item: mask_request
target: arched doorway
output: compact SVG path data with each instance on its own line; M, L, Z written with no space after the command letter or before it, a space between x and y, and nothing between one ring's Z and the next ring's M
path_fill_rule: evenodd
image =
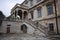
M27 27L24 23L21 27L21 31L23 31L23 33L27 33Z
M27 13L28 12L24 11L24 19L27 19Z
M21 20L22 18L22 10L18 10L18 14L20 17Z

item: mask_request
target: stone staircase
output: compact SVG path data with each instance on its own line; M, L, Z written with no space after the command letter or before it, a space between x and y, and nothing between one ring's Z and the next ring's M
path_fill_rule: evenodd
M20 20L21 23L22 22L23 23L24 22L30 25L34 28L40 31L42 33L39 35L30 34L24 33L18 33L14 34L8 33L10 34L4 34L0 35L0 40L60 40L60 35L48 35L48 30L47 32L48 28L40 24L39 23L37 27L36 23L30 20ZM19 21L18 21L18 22L19 22Z
M46 35L47 35L47 31L48 33L47 29L48 31L48 27L46 27L40 24L39 23L37 27L36 23L30 20L23 20L23 22L25 22L29 24L36 29L37 29Z
M30 20L23 20L23 22L25 22L29 24L36 29L37 29L46 35L44 37L49 39L52 40L60 40L60 35L56 35L56 33L54 32L50 32L48 31L48 27L43 26L45 25L38 24L38 25L37 27L36 23ZM38 34L38 36L39 36L39 35Z

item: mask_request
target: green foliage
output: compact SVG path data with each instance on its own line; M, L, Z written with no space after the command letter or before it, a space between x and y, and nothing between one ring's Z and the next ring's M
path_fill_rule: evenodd
M0 12L0 20L2 20L6 17L5 16L1 10Z
M4 20L5 16L1 10L0 13L0 27L2 23L2 20Z

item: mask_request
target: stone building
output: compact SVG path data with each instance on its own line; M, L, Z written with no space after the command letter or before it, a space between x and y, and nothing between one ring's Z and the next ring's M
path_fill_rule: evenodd
M17 15L20 16L21 21L22 20L29 20L34 21L37 25L40 24L46 27L48 27L48 31L52 33L58 33L59 32L60 34L60 24L59 26L60 22L59 19L60 21L60 10L59 12L60 8L60 4L59 6L60 2L59 4L60 1L58 0L56 0L54 3L54 0L25 0L22 4L18 4L18 2L11 10L12 17L13 15L15 19L16 17L17 19ZM55 4L56 4L56 5L55 6ZM57 20L57 21L56 22L56 20ZM39 27L39 26L38 25L38 27Z
M57 33L60 33L60 11L59 11L60 10L60 0L25 0L22 4L19 4L18 3L11 9L11 16L10 16L11 17L10 20L5 20L3 21L1 29L0 30L1 33L26 33L31 35L40 35L43 34L44 36L49 34L57 34ZM13 17L13 20L12 20ZM7 23L6 22L7 22ZM5 24L6 23L6 24ZM4 25L3 24L4 24ZM3 28L4 27L4 28ZM39 37L40 38L40 37ZM45 39L44 39L45 40Z

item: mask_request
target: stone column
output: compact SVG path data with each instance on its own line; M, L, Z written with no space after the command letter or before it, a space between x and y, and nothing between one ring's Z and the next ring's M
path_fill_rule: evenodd
M14 14L14 20L16 20L15 17L15 11L13 12Z
M17 9L16 12L16 18L17 20L18 11Z
M24 11L22 11L22 20L24 20Z
M15 21L17 16L17 11L15 9Z
M28 19L28 13L27 11L26 19Z

